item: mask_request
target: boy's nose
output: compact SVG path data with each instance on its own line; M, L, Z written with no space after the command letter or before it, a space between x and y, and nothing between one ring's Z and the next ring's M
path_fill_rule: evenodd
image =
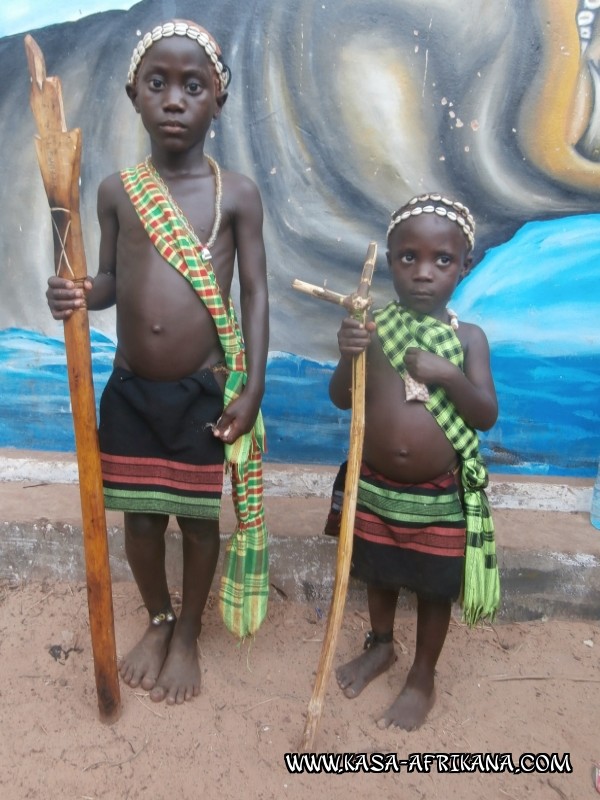
M165 108L182 108L185 103L185 99L184 92L178 87L170 87L163 96L163 100Z
M431 280L433 272L432 266L428 261L423 261L418 263L416 271L415 276L417 280Z

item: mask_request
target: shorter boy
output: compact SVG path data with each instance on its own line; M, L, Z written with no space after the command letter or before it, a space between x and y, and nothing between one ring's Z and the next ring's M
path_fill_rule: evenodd
M388 231L387 258L398 300L378 311L363 326L351 317L344 319L337 335L341 356L330 383L330 398L339 409L351 407L351 359L367 348L367 368L365 434L353 544L352 574L366 583L371 626L363 653L337 670L337 680L346 697L354 698L375 678L394 664L393 626L400 587L412 590L417 598L416 655L401 693L377 723L384 728L391 724L410 731L421 725L434 702L434 671L448 631L452 602L460 595L467 548L464 598L467 621L495 613L499 599L498 575L493 544L493 529L483 488L488 476L479 456L476 429L488 430L497 419L497 401L491 373L488 342L481 328L458 320L446 306L458 282L471 268L475 224L466 207L437 194L418 196L394 213ZM473 598L472 569L486 585L481 597Z

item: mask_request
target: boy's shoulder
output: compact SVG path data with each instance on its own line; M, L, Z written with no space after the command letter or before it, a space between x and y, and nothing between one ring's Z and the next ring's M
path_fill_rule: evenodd
M97 194L97 203L99 212L113 213L120 214L119 209L123 207L127 197L123 184L120 172L115 172L102 179L98 187Z
M459 328L463 327L468 330L482 330L482 328L478 325L462 318L459 314L457 318Z
M250 192L259 193L258 187L253 179L246 175L229 169L221 168L221 176L224 189L237 193Z
M253 208L262 209L262 202L260 192L256 183L248 176L244 174L229 170L221 169L221 175L224 206L233 212L238 211L244 212L249 211Z
M114 192L123 188L122 180L120 172L115 172L103 178L100 182L98 188L98 192L107 193Z
M485 336L484 330L478 325L465 320L462 320L459 316L458 321L458 330L462 330L461 329L470 335L476 336L481 335Z
M470 349L479 348L488 348L488 341L485 332L479 325L459 319L459 324L456 333L466 355Z

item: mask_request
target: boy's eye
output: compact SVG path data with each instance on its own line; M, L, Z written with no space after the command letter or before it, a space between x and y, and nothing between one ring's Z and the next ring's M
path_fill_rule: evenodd
M451 257L446 255L445 255L438 257L438 264L441 266L445 266L443 267L450 265L452 261Z
M162 87L163 83L162 79L157 78L153 78L150 80L150 84L151 88L155 89L159 89Z
M414 262L415 258L414 254L411 252L406 252L402 254L401 255L401 262L409 264Z
M197 93L201 91L202 87L200 83L196 81L189 81L187 84L187 90L193 94Z

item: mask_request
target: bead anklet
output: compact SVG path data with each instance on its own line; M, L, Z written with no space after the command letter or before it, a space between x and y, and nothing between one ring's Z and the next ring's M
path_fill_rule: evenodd
M159 626L165 623L171 623L176 621L176 617L173 611L170 609L155 615L151 619L151 624L154 626Z
M371 630L366 634L364 646L365 650L369 649L378 644L387 644L393 642L393 630L387 633L383 634L376 634Z

